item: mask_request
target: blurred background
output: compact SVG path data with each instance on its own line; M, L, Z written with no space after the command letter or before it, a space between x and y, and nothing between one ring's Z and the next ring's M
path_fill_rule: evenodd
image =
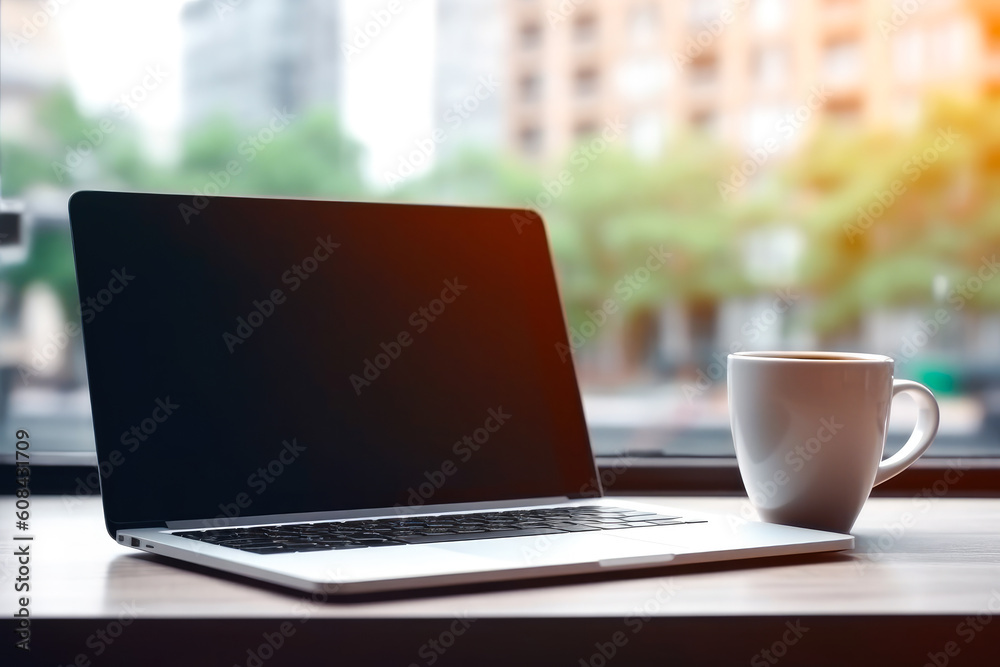
M33 460L95 461L67 216L67 196L82 188L186 193L508 205L538 209L547 220L594 445L599 454L630 456L733 456L726 409L725 356L731 351L782 348L881 352L897 359L896 375L927 383L940 398L944 421L932 455L997 456L1000 451L1000 242L1000 5L993 0L447 0L428 1L204 0L140 3L121 0L0 0L0 429L31 431ZM898 447L915 419L914 406L900 399L894 406L889 448Z

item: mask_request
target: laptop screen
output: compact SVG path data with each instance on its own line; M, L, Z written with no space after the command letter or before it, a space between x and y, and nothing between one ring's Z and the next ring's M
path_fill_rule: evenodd
M70 210L86 356L105 511L110 528L166 521L595 494L594 468L543 224L532 212L495 209L87 192L72 196Z

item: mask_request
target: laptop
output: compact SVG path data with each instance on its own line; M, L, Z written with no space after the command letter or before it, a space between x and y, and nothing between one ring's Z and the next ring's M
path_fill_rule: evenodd
M73 194L69 206L104 513L108 534L121 545L283 586L332 596L591 573L853 548L852 536L756 522L605 497L590 445L573 362L566 357L567 333L543 221L529 210L85 191Z

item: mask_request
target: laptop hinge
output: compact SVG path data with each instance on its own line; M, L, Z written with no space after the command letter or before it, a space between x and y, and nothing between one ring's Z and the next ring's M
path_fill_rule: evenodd
M393 516L407 516L421 514L436 514L450 512L460 512L542 506L571 502L568 496L553 497L494 501L413 506L401 506L355 510L297 513L235 517L218 517L210 519L170 521L166 522L166 527L170 529L193 529L216 528L264 524L301 522Z

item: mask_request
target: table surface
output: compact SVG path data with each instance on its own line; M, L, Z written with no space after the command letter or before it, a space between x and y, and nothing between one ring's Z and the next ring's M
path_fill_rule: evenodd
M115 617L131 605L147 618L215 617L220 618L281 617L298 615L307 603L314 617L391 618L471 617L526 618L623 617L642 609L656 616L935 614L982 613L994 596L1000 602L1000 499L924 498L870 498L854 529L858 547L851 552L669 568L606 577L565 580L553 579L522 586L511 584L358 601L315 604L295 592L174 562L117 545L105 532L99 498L68 502L58 497L32 498L31 612L35 618ZM738 514L746 509L746 498L694 497L628 498L679 508ZM16 572L10 528L3 531L0 588L7 591ZM1 516L13 515L13 498L3 496ZM2 598L4 614L16 604L12 594Z

